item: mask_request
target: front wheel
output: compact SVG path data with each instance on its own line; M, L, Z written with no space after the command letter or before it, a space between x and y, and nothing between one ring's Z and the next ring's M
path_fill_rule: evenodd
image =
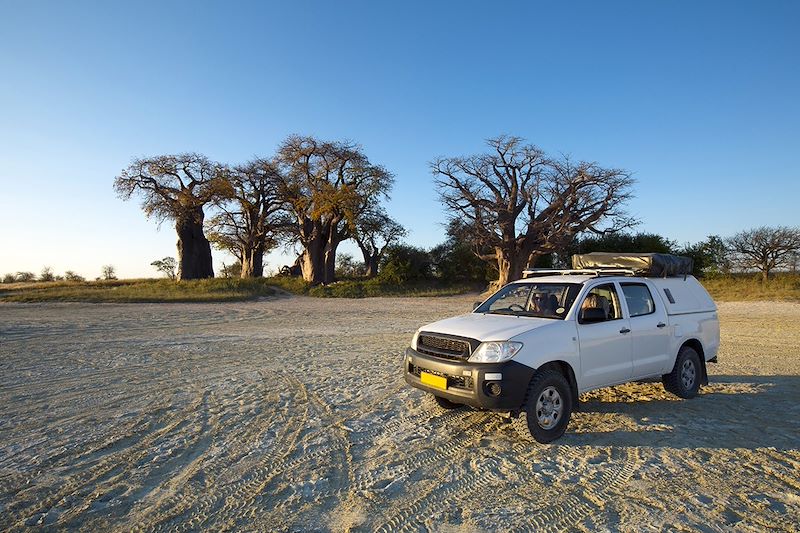
M572 396L569 384L564 376L556 370L546 370L536 374L529 385L526 402L518 417L514 419L514 425L519 435L527 440L532 438L539 443L549 443L561 437L566 430L572 411Z
M687 399L695 397L699 391L702 369L699 356L695 350L688 346L684 346L679 352L673 369L670 373L662 376L662 381L665 389L670 392L682 398Z

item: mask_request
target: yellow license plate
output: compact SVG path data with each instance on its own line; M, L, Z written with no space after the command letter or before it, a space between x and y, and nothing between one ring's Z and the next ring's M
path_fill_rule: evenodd
M447 378L429 373L423 371L420 374L420 378L422 383L443 390L447 390Z

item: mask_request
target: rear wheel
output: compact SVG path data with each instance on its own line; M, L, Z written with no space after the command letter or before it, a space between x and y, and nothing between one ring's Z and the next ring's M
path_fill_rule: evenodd
M688 346L683 346L679 352L673 370L668 374L662 376L662 381L665 389L670 392L682 398L689 399L695 397L698 393L702 376L702 369L699 356L695 350Z
M561 437L565 431L569 421L572 410L572 396L570 386L566 378L559 372L555 370L546 370L536 374L529 385L526 401L518 417L514 419L514 424L519 435L527 440L534 440L540 443L549 443Z

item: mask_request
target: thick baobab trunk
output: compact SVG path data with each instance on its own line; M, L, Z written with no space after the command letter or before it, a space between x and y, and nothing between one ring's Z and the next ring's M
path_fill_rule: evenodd
M338 247L345 235L345 231L338 229L342 219L332 219L327 230L327 237L325 245L325 276L324 283L331 283L335 281L336 257Z
M510 282L521 278L526 261L520 254L512 251L496 248L499 277L497 283L497 288L501 287Z
M198 207L191 212L177 218L176 223L176 230L178 235L177 248L179 260L179 265L177 278L180 280L197 279L214 277L210 244L203 233L203 220L204 216L202 207Z
M242 250L242 266L241 277L244 278L263 277L263 267L264 245L258 245L248 250Z
M319 238L315 238L306 245L303 253L301 267L304 280L311 283L313 285L317 285L323 283L325 279L325 245L323 240Z
M325 268L324 283L331 283L335 281L336 255L339 242L328 242L325 248Z

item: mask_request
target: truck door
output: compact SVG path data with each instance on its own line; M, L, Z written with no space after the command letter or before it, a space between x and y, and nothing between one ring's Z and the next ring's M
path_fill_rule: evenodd
M633 378L637 379L664 373L670 358L670 335L666 310L660 299L654 297L647 283L641 282L621 282L620 286L625 298L630 323L633 358Z
M587 292L579 303L577 328L579 338L581 374L580 389L596 388L623 382L629 380L632 374L632 349L629 320L623 316L621 301L614 283L607 283L594 286Z

